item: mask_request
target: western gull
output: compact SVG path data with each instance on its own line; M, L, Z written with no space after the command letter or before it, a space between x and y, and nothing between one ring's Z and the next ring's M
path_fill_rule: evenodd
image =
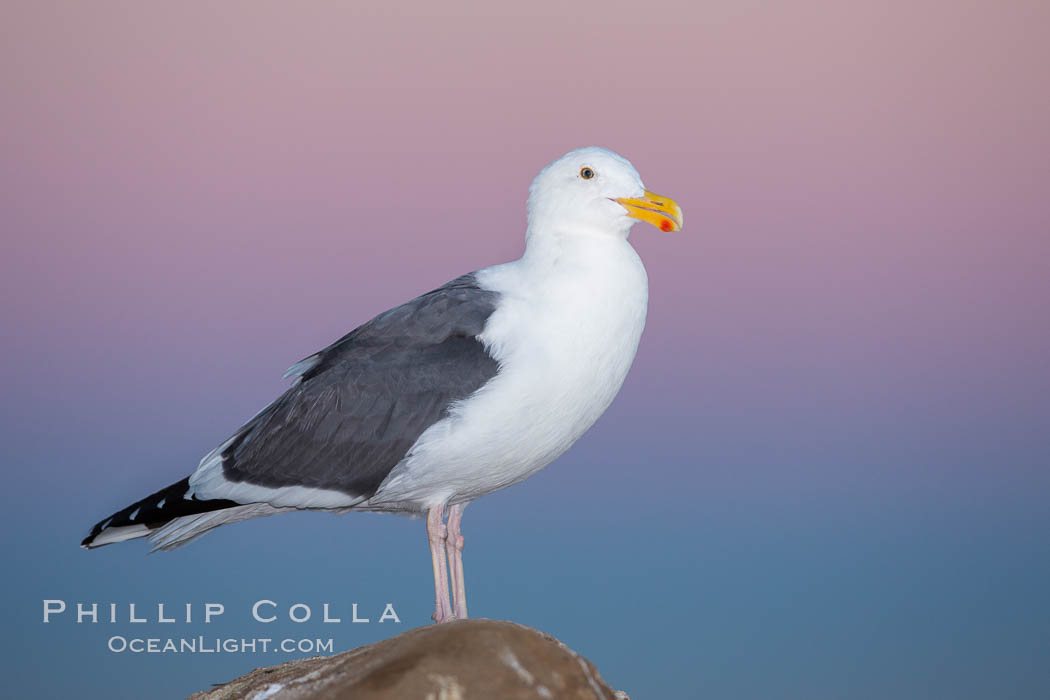
M668 232L681 229L683 212L674 201L646 190L636 169L624 157L603 148L589 147L571 151L543 168L529 188L525 252L519 260L478 270L381 314L288 369L293 385L209 454L190 476L123 509L95 525L81 546L90 549L147 535L156 550L172 550L223 524L300 509L398 512L425 516L435 584L435 622L467 617L460 524L466 505L477 498L525 480L558 458L589 429L617 395L635 355L646 317L648 294L646 270L627 238L633 224L641 220Z

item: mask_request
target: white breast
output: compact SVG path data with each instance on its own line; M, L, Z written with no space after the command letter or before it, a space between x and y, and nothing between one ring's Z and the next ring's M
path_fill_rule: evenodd
M374 507L386 502L413 503L425 509L444 502L464 502L527 479L566 451L603 413L619 390L632 363L645 321L648 293L645 269L626 239L600 236L564 240L518 261L480 271L477 278L481 286L501 292L501 303L489 320L481 338L501 365L500 373L482 389L455 407L450 416L427 430L369 503Z

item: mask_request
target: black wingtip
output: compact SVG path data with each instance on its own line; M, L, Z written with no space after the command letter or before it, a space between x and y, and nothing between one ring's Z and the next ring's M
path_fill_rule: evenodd
M144 536L176 518L239 505L233 501L221 499L211 500L200 500L195 497L185 498L189 491L189 476L136 502L101 521L94 526L87 537L81 543L81 547L88 550L98 548L121 540L108 541L96 544L96 540L101 533L112 528L143 526L149 530L135 533L132 538Z

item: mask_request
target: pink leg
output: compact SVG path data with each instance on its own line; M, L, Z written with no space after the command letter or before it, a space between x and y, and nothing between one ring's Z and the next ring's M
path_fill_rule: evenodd
M426 524L431 553L434 576L436 603L433 619L438 623L443 623L454 619L451 607L448 585L446 565L445 544L447 531L443 519L443 505L428 510Z
M446 546L454 605L454 614L457 619L464 619L468 617L467 611L464 574L462 555L465 540L460 531L460 524L466 504L457 504L450 508L448 519Z

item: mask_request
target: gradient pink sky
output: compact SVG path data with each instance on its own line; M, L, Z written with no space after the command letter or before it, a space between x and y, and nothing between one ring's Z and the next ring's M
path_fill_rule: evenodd
M1047 407L1048 300L1050 105L1045 84L1049 11L1043 2L725 3L585 3L565 17L563 3L530 3L512 9L421 3L362 8L342 3L6 3L2 25L2 202L5 237L0 284L8 347L21 368L44 370L57 385L123 406L122 386L152 385L185 401L213 386L250 387L253 406L281 387L278 370L382 309L469 270L519 255L527 185L540 166L576 145L603 144L633 159L650 188L682 203L688 228L672 236L639 225L633 236L652 279L650 321L628 393L660 397L645 404L646 418L683 429L705 420L713 431L740 430L741 420L786 441L820 430L916 430L915 440L930 434L927 420L960 437L1006 411L1028 416ZM8 385L46 402L31 372L19 371ZM112 415L77 417L100 430ZM118 377L98 369L113 363L123 367Z

